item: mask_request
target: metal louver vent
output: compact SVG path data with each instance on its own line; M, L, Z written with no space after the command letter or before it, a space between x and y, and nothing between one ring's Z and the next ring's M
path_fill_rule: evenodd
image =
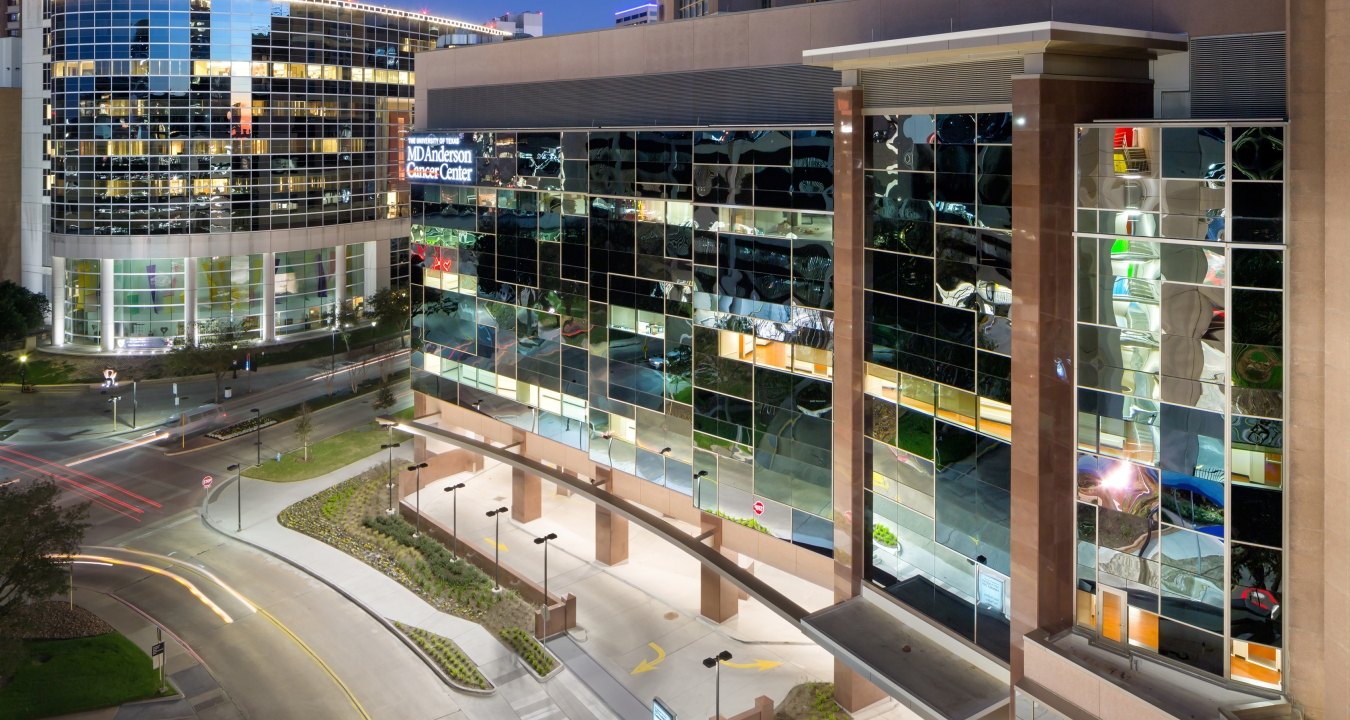
M886 108L937 105L960 105L1010 103L1012 99L1011 76L1023 72L1024 64L1021 56L957 64L920 66L861 71L865 108Z
M677 73L437 89L429 90L426 127L444 129L682 126L766 124L833 124L833 89L841 83L838 71L798 65Z
M1270 33L1192 38L1190 44L1191 115L1196 118L1282 118L1287 116L1286 97L1286 35L1281 33Z

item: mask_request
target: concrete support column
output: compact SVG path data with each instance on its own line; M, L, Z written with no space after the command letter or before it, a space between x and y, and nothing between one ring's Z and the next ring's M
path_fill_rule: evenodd
M277 314L275 306L275 254L270 252L262 254L263 307L262 316L262 341L271 342L276 339L276 322Z
M598 562L607 565L613 565L626 561L629 555L629 522L626 518L614 514L598 504L595 507L595 555ZM612 477L612 470L608 467L597 466L597 481L607 484Z
M51 298L52 318L52 343L58 347L65 345L66 293L66 259L62 257L52 257L52 294Z
M541 503L542 495L540 478L526 473L521 469L512 467L512 491L511 514L512 519L519 522L527 522L541 518Z
M1074 437L1074 391L1072 377L1060 371L1073 356L1075 244L1072 234L1075 218L1075 123L1101 118L1152 117L1152 82L1024 74L1013 78L1013 206L1012 415L1011 523L1014 530L1011 549L1011 671L1014 684L1023 674L1023 636L1037 628L1053 633L1072 626L1075 576Z
M343 309L343 304L346 300L346 245L337 244L334 249L334 266L333 287L335 302L335 313L341 313Z
M379 282L379 256L378 249L382 244L385 248L384 263L388 263L389 254L388 249L388 242L380 243L374 241L364 242L364 264L362 286L361 290L363 297L367 300L377 292L381 286ZM383 285L388 286L387 278Z
M116 351L115 298L115 268L114 261L110 259L101 259L100 264L100 316L101 326L100 333L101 349L106 352Z
M199 339L196 330L197 315L196 311L197 295L197 266L194 258L188 257L184 259L184 331L187 341L194 343Z
M712 621L721 623L737 616L740 593L738 588L710 567L700 564L700 614ZM711 546L716 550L733 561L737 559L737 553L722 548L722 528L725 522L723 518L702 514L701 530L705 533L712 531Z

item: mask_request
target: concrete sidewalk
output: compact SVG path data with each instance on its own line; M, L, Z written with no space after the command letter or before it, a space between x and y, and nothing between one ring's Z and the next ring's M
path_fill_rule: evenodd
M243 478L242 488L235 487L232 480L216 487L207 497L203 507L203 519L212 529L250 544L284 560L330 585L374 616L423 628L454 640L496 686L498 692L486 697L461 694L457 700L468 717L489 720L620 720L567 668L542 683L522 668L515 655L478 624L440 612L394 580L354 558L319 541L282 527L277 520L278 513L289 505L373 467L383 466L378 455L309 481L281 484ZM410 447L395 455L398 461L408 460ZM241 515L237 499L241 489L244 499Z

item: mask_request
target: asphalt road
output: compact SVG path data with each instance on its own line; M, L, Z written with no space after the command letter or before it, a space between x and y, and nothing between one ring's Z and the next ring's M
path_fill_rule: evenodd
M252 463L257 455L251 436L172 456L156 444L134 444L174 409L171 383L138 386L140 429L132 431L125 403L115 431L106 395L91 387L44 388L31 396L0 390L8 438L0 444L0 478L55 477L64 491L61 503L91 502L83 553L114 564L77 564L76 585L81 593L93 591L114 595L140 609L180 637L197 654L244 718L461 718L460 701L423 663L376 621L323 584L283 562L205 528L198 515L205 474L225 481L229 463ZM266 412L325 394L330 387L311 365L262 372L251 379L254 393L239 392L226 408L245 417L250 406ZM315 440L364 424L376 416L367 396L315 414ZM298 443L290 428L263 430L263 456L291 450ZM204 399L214 392L213 381L181 382L178 393Z

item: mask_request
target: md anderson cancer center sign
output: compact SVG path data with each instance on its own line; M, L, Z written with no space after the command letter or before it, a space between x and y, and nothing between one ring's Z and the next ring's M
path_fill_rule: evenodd
M425 183L471 185L475 182L476 150L465 134L423 133L409 134L406 139L407 148L406 174L409 181Z

